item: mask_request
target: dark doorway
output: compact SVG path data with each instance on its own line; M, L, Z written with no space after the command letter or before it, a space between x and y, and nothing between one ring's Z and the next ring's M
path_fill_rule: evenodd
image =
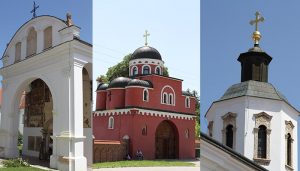
M169 121L162 121L158 126L156 130L155 139L155 149L156 147L155 155L156 159L173 159L178 158L178 134L177 129L175 125Z

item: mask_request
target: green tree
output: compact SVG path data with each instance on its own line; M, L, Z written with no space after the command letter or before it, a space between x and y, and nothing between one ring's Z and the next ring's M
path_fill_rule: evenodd
M193 95L196 99L196 108L195 115L196 113L195 133L195 137L199 137L200 135L200 98L198 92L195 90L191 91L190 89L187 89L187 93L188 92Z
M105 83L109 82L118 77L129 77L129 62L131 58L131 54L129 54L125 56L122 61L115 65L109 68L106 74L107 75L100 75L96 80L96 81L107 82ZM169 76L168 69L167 67L164 67L164 70L163 75L165 76Z

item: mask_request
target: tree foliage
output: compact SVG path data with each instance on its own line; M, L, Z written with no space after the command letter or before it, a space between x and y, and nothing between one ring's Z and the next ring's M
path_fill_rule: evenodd
M129 62L131 58L131 54L129 54L125 56L122 61L115 65L109 68L108 69L107 73L104 75L100 75L96 80L96 81L101 82L105 82L107 83L118 77L129 77ZM167 67L164 67L163 72L164 70L163 75L165 76L169 76L168 69Z
M195 131L195 137L199 137L200 135L200 98L198 92L195 90L191 91L190 89L187 89L187 93L188 92L193 95L196 99L196 112L195 110L196 116Z

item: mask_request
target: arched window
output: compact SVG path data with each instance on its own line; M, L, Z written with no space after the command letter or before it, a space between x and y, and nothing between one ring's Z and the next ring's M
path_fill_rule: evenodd
M288 133L287 142L287 165L292 166L292 139L291 134Z
M146 136L147 134L147 125L145 125L142 129L142 135Z
M169 104L173 105L174 104L173 101L173 94L170 93L169 96Z
M150 67L146 65L147 66L143 66L143 74L150 74Z
M188 139L189 137L189 129L186 129L185 132L185 138Z
M48 49L48 48L52 47L52 26L47 27L44 31L44 49Z
M186 97L185 102L185 106L186 108L190 108L190 98L188 97Z
M159 66L157 66L155 72L156 74L161 75L161 70Z
M114 119L112 115L110 118L109 116L108 129L114 129Z
M229 148L233 148L233 124L232 126L231 124L227 126L226 129L226 146L231 147Z
M266 126L262 125L259 126L258 135L258 140L257 157L260 158L266 158L266 154L267 142L267 133Z
M29 30L29 32L27 38L27 47L26 56L30 56L31 55L36 54L37 44L37 33L33 27Z
M135 65L132 69L132 76L138 75L138 69Z
M15 62L16 62L20 61L21 57L21 42L17 42L19 43L16 43L15 48Z
M144 89L143 94L143 101L148 101L149 99L149 93L147 89Z
M166 104L168 103L167 97L167 93L163 93L163 103Z

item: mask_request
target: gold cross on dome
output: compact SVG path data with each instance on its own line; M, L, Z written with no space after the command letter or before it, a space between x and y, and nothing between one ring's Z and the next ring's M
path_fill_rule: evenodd
M149 45L148 44L147 39L148 35L149 37L150 35L147 30L145 30L145 34L142 36L145 37L145 46Z
M255 25L255 31L258 31L258 24L259 22L263 22L264 21L264 17L262 16L261 15L258 11L255 13L256 18L254 19L256 20L251 20L250 23L252 25L256 24Z

